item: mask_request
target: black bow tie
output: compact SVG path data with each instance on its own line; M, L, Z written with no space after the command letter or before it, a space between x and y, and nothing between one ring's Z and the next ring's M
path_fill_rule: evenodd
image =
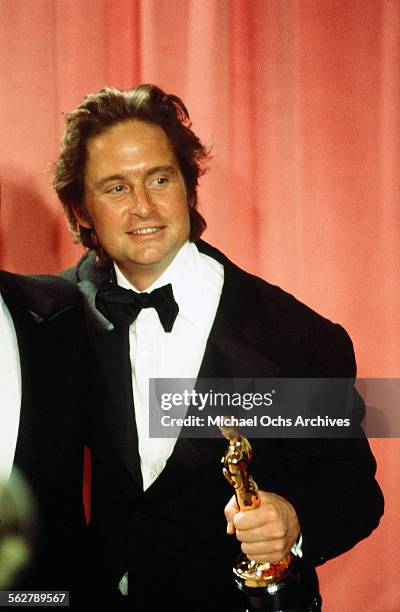
M179 312L179 308L174 298L171 283L156 289L150 293L137 293L114 284L108 281L103 281L99 287L95 301L97 309L117 328L128 327L137 317L142 308L147 308L154 307L157 311L161 324L166 332L171 332L176 318Z

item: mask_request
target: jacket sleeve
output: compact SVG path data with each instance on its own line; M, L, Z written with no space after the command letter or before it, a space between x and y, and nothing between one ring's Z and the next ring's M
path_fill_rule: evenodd
M383 495L375 479L376 463L366 438L362 437L342 439L289 439L284 441L286 462L291 474L291 483L279 492L290 501L296 510L300 522L303 539L303 557L313 565L317 565L348 550L378 526L383 510ZM309 371L309 377L355 377L356 369L353 347L350 338L339 325L328 325L317 347ZM365 404L355 389L352 410L352 421L356 428L361 427L361 421L365 413Z

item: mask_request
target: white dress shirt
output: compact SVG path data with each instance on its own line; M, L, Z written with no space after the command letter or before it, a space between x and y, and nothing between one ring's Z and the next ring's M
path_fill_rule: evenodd
M21 402L21 375L18 345L15 328L9 311L0 293L0 479L6 479L10 476L15 454L19 426Z
M142 309L137 318L131 325L129 332L133 395L144 491L154 482L162 471L175 446L176 438L149 438L149 378L197 378L205 350L206 344L217 310L223 286L224 274L223 266L212 258L199 252L194 244L187 242L182 247L170 265L164 272L145 292L149 292L168 283L172 284L175 299L179 307L179 312L171 332L165 333L155 308ZM138 291L124 276L114 263L118 285Z

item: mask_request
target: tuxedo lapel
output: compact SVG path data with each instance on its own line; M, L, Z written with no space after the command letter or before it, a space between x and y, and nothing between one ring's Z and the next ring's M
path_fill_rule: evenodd
M266 353L260 350L258 346L250 341L244 332L232 321L226 318L221 309L217 315L207 343L206 349L199 373L199 378L273 378L279 373L279 366L270 359ZM264 341L268 338L263 337Z
M214 323L211 330L199 374L199 378L209 378L213 377L228 378L266 378L278 376L279 367L269 355L268 347L275 334L273 322L266 313L265 306L260 303L260 298L250 276L244 274L224 256L219 252L200 240L197 245L200 251L212 257L224 265L224 283L220 300Z
M100 408L106 426L115 448L131 475L142 489L142 481L136 424L134 413L134 404L132 390L132 376L129 358L129 339L126 332L117 331L113 326L97 309L95 303L96 294L101 281L110 278L110 270L98 268L92 260L84 261L79 270L80 277L79 284L83 296L90 339L96 357L94 374L99 392L97 403Z

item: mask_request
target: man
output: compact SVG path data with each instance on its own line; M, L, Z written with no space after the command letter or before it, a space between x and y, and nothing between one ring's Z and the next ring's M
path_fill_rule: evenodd
M237 596L231 584L231 568L240 541L242 550L254 561L277 563L291 550L303 558L305 582L312 593L317 581L314 566L347 550L377 527L383 506L380 490L374 479L375 463L366 440L254 440L253 474L261 489L259 509L240 513L233 498L226 507L227 527L221 512L231 494L217 467L227 444L221 440L148 438L148 378L180 378L355 377L353 346L345 331L307 308L282 290L240 270L217 250L199 239L206 224L197 210L197 180L205 169L208 153L190 128L188 112L180 99L148 84L123 92L110 88L87 96L77 109L69 114L61 154L56 167L55 187L74 231L89 251L66 277L78 284L85 298L87 319L93 348L98 387L98 410L92 420L93 482L92 528L102 569L103 598L116 589L127 569L130 606L136 610L219 610L232 612L237 609ZM132 294L121 289L145 293L130 306Z
M9 588L36 590L69 590L71 606L77 607L80 599L79 570L84 548L85 523L82 496L83 434L87 382L83 383L82 373L85 356L85 327L79 293L66 280L44 276L27 277L0 271L0 480L3 484L9 480L11 489L19 499L24 493L21 482L27 481L35 502L36 512L33 518L34 507L25 508L25 518L0 516L0 541L2 545L10 533L18 533L29 523L28 536L32 542L31 560L25 572L11 581ZM10 555L14 551L2 551Z

